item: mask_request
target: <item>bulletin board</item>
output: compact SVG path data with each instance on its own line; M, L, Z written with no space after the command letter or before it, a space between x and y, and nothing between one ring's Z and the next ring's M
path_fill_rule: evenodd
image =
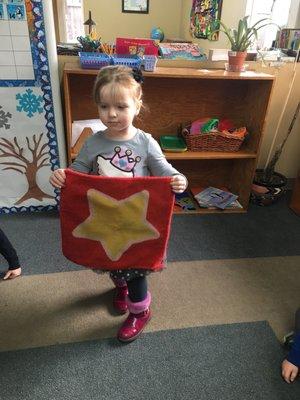
M11 213L23 211L40 211L56 208L58 203L58 195L49 183L49 177L53 169L59 166L58 148L51 82L51 71L49 67L43 6L42 0L0 0L0 213Z

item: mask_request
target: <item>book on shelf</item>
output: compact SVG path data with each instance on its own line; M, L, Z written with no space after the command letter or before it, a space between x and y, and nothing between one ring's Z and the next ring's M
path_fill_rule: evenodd
M208 59L202 49L195 43L168 43L162 42L164 43L159 43L159 51L162 57L168 59L179 59L194 60L198 60L203 61Z
M122 38L118 37L116 40L116 54L121 55L136 55L140 56L149 55L153 55L158 56L158 46L155 40L150 39L136 38Z
M186 211L196 210L196 206L194 202L193 198L189 192L188 191L184 191L184 192L175 194L175 205L179 207L180 207L181 210Z
M238 199L238 196L230 192L225 188L208 187L204 188L196 187L191 189L191 191L195 199L198 203L200 207L211 209L215 209L218 208L223 210L225 209L242 208L242 206L237 199Z

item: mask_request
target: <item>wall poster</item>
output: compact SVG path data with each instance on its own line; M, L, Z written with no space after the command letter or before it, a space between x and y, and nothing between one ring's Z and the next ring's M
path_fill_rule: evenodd
M0 0L0 213L10 213L24 211L36 211L57 208L58 195L49 183L49 177L53 168L59 165L58 151L49 64L48 59L42 0Z
M202 39L218 40L218 33L214 33L210 38L210 33L219 28L218 20L220 20L221 16L222 0L193 0L192 5L190 16L190 32L192 37Z

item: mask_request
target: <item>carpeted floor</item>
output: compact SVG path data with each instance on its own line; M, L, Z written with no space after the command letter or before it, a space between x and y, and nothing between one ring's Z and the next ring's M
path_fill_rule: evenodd
M300 256L290 257L257 258L249 259L196 261L170 263L164 272L151 275L149 285L153 297L152 305L153 317L146 331L154 331L189 327L252 321L267 320L279 339L293 327L294 313L299 304L300 282L299 270ZM57 343L64 343L113 337L125 316L116 316L112 309L112 283L106 275L99 276L89 270L84 270L58 273L26 276L9 282L0 282L0 302L4 305L0 310L0 351L50 345Z
M93 399L136 400L142 399L187 400L193 399L202 400L262 399L277 400L298 400L300 395L300 385L288 386L278 378L280 362L283 356L283 352L268 324L264 322L248 323L163 331L145 334L143 339L124 346L111 339L39 348L15 352L0 353L1 365L5 366L5 374L0 375L1 392L4 400L38 400L42 399L87 400Z
M184 215L174 216L173 221L168 252L168 261L181 261L265 257L288 256L300 255L300 219L287 206L288 198L282 198L279 202L269 207L259 207L251 204L248 213L242 214ZM2 228L15 244L25 267L24 275L80 270L82 267L75 265L64 258L60 250L60 226L57 212L11 215L1 215L0 219Z
M111 308L112 286L107 276L101 276L69 262L61 255L58 213L43 213L0 216L1 227L16 245L24 268L22 277L12 281L0 283L0 362L3 371L0 375L0 400L21 399L123 399L214 399L218 400L253 399L271 400L300 399L300 380L292 385L285 384L280 377L280 364L285 352L279 342L284 334L293 328L294 313L300 304L300 218L287 208L287 197L271 207L262 208L252 205L247 214L233 215L178 216L174 218L168 254L168 267L164 272L151 275L148 281L153 298L152 309L153 317L143 336L130 345L122 346L113 338L124 316L116 316Z

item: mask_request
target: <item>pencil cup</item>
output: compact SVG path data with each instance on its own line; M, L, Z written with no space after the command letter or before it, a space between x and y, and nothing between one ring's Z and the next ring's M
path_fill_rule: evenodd
M154 71L156 68L156 66L158 59L155 55L145 55L143 60L144 68L145 71Z

